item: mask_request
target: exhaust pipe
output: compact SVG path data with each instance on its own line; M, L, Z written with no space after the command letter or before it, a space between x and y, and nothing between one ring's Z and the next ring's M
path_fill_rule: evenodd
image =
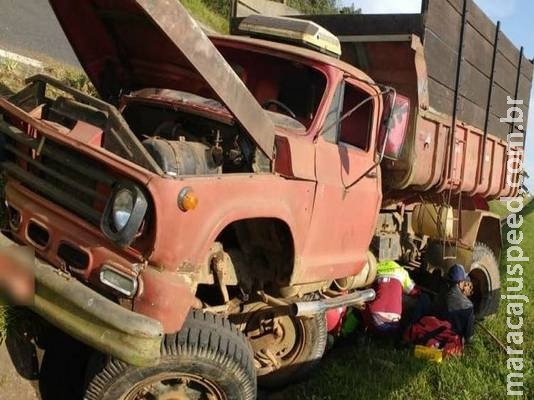
M297 317L304 316L313 316L334 308L345 306L352 306L365 303L374 300L376 294L373 289L365 289L367 290L353 292L353 293L332 298L322 300L307 302L297 302L291 305L291 311L292 315Z

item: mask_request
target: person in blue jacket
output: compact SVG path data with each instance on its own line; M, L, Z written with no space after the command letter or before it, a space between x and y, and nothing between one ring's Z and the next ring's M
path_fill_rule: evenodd
M472 294L473 290L473 286L471 281L463 266L459 264L455 264L449 269L447 277L450 283L449 288L445 296L445 301L442 305L439 317L450 322L453 330L467 342L472 338L474 331L475 318L474 313L474 308L473 304L469 298Z

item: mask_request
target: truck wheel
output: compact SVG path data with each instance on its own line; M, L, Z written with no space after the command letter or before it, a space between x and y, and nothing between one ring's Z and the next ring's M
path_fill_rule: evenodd
M256 377L251 349L243 335L225 318L197 310L190 313L182 330L178 334L166 335L162 344L162 356L158 365L151 367L134 367L113 358L91 381L85 395L85 400L157 400L186 399L233 400L256 400Z
M297 318L286 315L275 316L259 307L246 322L244 330L254 350L259 385L268 388L276 388L302 379L318 364L322 357L326 348L327 336L326 318L324 314L320 314L312 318Z
M500 298L500 279L499 264L492 250L484 243L477 242L474 247L472 263L469 271L469 275L473 283L474 291L472 299L475 309L476 317L480 319L497 312Z

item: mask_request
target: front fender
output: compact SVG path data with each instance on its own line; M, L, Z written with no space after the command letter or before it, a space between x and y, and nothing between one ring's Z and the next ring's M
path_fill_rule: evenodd
M276 218L287 224L294 239L295 254L298 255L302 250L312 211L315 182L284 179L280 176L269 174L227 174L220 176L191 177L178 180L152 181L149 187L155 201L156 225L154 251L150 259L150 264L175 272L196 274L206 267L213 243L225 227L236 221L253 218ZM176 206L176 199L180 190L186 186L191 187L199 201L196 209L185 213Z
M464 246L472 250L477 242L485 243L493 252L499 261L502 247L502 235L501 231L500 218L497 214L484 210L464 210L461 214L461 235L459 239Z

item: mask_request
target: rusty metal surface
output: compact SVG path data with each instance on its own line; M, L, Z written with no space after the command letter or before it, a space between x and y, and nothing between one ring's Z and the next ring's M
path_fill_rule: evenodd
M132 249L115 249L96 227L81 220L59 206L31 192L27 187L46 186L46 182L30 182L17 165L7 164L12 174L7 190L7 201L22 213L22 225L14 234L21 242L29 243L26 232L29 220L33 218L49 230L52 241L38 253L56 267L66 267L56 253L61 240L74 244L90 253L90 263L84 271L72 272L79 278L98 286L98 272L103 263L112 262L131 272L139 273L140 293L132 301L135 310L161 322L166 333L179 329L189 309L197 304L194 294L197 284L213 284L210 266L213 244L230 224L241 220L268 219L284 222L293 242L294 258L288 257L288 284L305 284L356 275L366 266L368 247L375 230L382 198L382 173L379 167L373 175L366 172L376 163L374 146L383 108L381 97L374 97L368 150L327 142L324 137L317 137L325 120L338 85L347 80L368 95L376 95L377 87L366 74L345 63L315 52L286 45L245 38L212 37L217 46L235 47L245 52L252 48L282 58L284 62L301 61L318 68L327 76L326 93L306 137L279 132L280 157L274 167L279 174L243 173L220 176L185 176L175 180L167 179L88 143L93 133L81 130L78 137L59 133L56 128L0 100L0 106L47 137L86 155L105 162L107 170L144 186L151 199L150 237L149 250L142 254ZM169 82L172 90L181 82L176 76L193 80L201 76L217 94L264 151L272 158L275 137L273 124L217 50L187 14L179 2L172 0L138 1L84 0L79 3L86 8L91 4L102 9L89 18L111 18L136 24L137 33L150 32L151 38L158 37L161 57L171 57L168 65L158 58L147 60L132 59L132 70L124 71L120 85L136 87L155 81L156 86ZM440 183L447 168L446 145L446 119L433 111L413 114L411 145L406 147L409 155L391 167L406 186L419 185L421 190L434 192L450 189L450 182ZM494 195L500 192L501 170L488 178L491 182L498 180L498 187L476 187L477 172L470 163L480 150L480 134L468 127L458 127L457 140L462 143L453 169L465 176L464 182L452 183L455 191ZM397 46L403 46L401 61L409 59L409 71L398 71L392 76L411 91L411 97L423 109L428 103L427 74L420 44L412 40ZM184 212L177 205L177 198L184 187L190 187L200 202L195 210ZM105 70L91 47L84 60L93 78L102 78ZM52 0L60 16L73 6L64 0ZM119 50L106 41L101 57L118 56ZM505 157L501 142L487 151L503 150L491 160ZM95 38L104 38L105 29L95 26ZM155 267L138 271L133 264ZM129 45L142 44L135 35ZM103 88L107 82L96 81Z
M93 146L100 147L102 144L103 133L102 130L92 125L82 121L78 121L71 131L69 133L70 137L74 138L74 139L79 141Z
M372 85L374 84L374 79L361 70L346 62L326 55L319 52L291 45L253 38L238 36L210 35L209 37L217 47L222 46L236 47L246 49L259 49L267 54L276 55L313 65L314 64L325 66L331 66L349 74L357 79L367 82Z
M260 106L236 74L181 4L174 0L135 1L83 0L75 3L64 0L50 0L51 5L82 65L103 98L115 102L123 92L149 87L160 87L179 90L184 81L202 91L210 90L223 102L266 155L272 160L274 147L274 126Z
M5 99L0 99L0 111L4 114L9 115L39 131L44 136L48 137L61 144L66 145L82 153L95 159L105 160L110 169L117 171L121 171L133 179L141 183L146 183L155 174L150 171L119 156L103 149L81 142L63 133L53 126L45 121L35 117L19 108L15 106ZM100 170L94 170L93 173L99 175L104 181L112 179L109 175L102 174Z
M37 259L31 259L32 265L18 266L23 269L32 268L35 274L35 294L31 308L51 323L80 340L103 352L114 356L131 364L141 366L152 365L160 359L160 345L163 334L163 328L159 321L135 313L120 306L48 264ZM21 247L3 235L0 238L0 244L1 248L17 246Z
M135 297L133 311L139 313L162 322L163 330L166 333L173 333L181 329L191 308L199 308L203 305L194 295L198 283L194 280L195 274L164 271L159 271L153 268L146 268L142 273L140 277L143 289L139 295Z
M174 332L179 329L190 308L196 303L192 292L196 287L196 282L185 280L184 276L173 273L177 268L159 271L148 269L143 272L134 272L146 262L141 256L131 249L118 249L108 242L99 230L82 220L73 216L60 207L40 198L16 182L10 180L6 188L6 199L9 205L17 210L21 215L20 227L10 232L18 242L32 246L27 233L30 221L34 221L46 228L50 236L48 245L36 251L39 257L48 260L54 267L68 271L74 278L90 282L95 287L105 289L98 278L101 266L106 263L117 267L129 274L139 274L141 291L134 300L134 308L140 313L160 321L165 332ZM63 261L57 252L61 243L68 243L89 255L88 266L84 269L72 268ZM176 246L174 238L166 238L169 245ZM173 252L176 258L184 254ZM176 197L172 202L176 209ZM170 228L160 225L162 230Z
M485 156L482 150L484 141L482 131L459 121L453 140L453 150L457 156L452 158L455 164L451 166L453 174L452 179L448 179L447 172L449 168L450 142L448 140L452 119L447 115L428 108L428 75L427 66L424 56L424 49L417 37L412 37L411 41L378 44L373 42L366 45L370 61L377 66L378 70L370 69L371 75L379 80L393 82L399 93L408 95L413 103L409 130L400 160L394 161L385 160L382 164L384 171L384 179L387 186L396 189L407 191L439 193L451 189L456 193L463 192L472 196L481 195L489 199L518 192L509 187L501 189L500 185L505 181L506 143L492 134L487 135L486 145L487 149ZM392 70L384 69L380 66L386 65L392 51L395 55L394 60L403 68ZM512 181L517 181L517 174L513 174ZM482 163L488 167L483 169L479 168ZM389 52L382 51L388 46Z
M276 175L268 174L227 174L222 178L209 176L185 177L181 180L171 180L155 179L151 181L148 187L154 198L156 223L154 251L150 259L151 263L171 271L196 273L209 269L209 258L210 250L220 233L232 222L254 218L271 218L283 221L288 225L292 234L296 254L301 254L306 240L313 205L315 182L296 180L288 180ZM198 204L195 210L185 213L178 208L176 200L181 190L187 186L191 187L198 199ZM319 254L328 250L324 246L314 249Z
M317 139L315 161L317 185L315 201L310 226L307 232L307 241L300 258L304 267L295 272L293 283L304 282L312 276L316 281L326 279L339 278L358 274L364 267L367 260L367 252L378 217L382 195L381 170L377 167L375 175L366 173L375 162L375 148L364 151L353 146L328 142L322 135ZM375 144L382 108L381 99L375 96L369 127L369 142ZM350 84L356 87L364 93L373 94L375 87L356 80L350 80ZM328 95L333 99L335 90L334 85ZM349 187L355 180L360 180L355 186ZM338 76L340 84L344 75ZM325 234L325 229L328 229L329 234Z
M102 127L105 131L104 142L107 149L114 152L123 157L144 167L150 171L156 173L161 174L162 172L158 165L150 156L133 133L121 115L115 107L110 104L68 86L54 78L44 75L36 75L28 79L26 83L32 83L38 86L42 85L44 90L45 85L49 85L71 96L77 101L60 98L59 104L60 108L75 108L75 112L79 117L90 108L100 113L102 118ZM5 107L9 110L6 103L2 103L0 106ZM93 121L86 121L96 125ZM81 102L76 105L76 101ZM38 101L42 102L43 98Z
M103 236L99 229L86 222L74 216L63 208L37 196L19 183L10 180L6 187L6 200L10 206L17 210L21 215L19 228L11 228L11 235L19 242L31 246L27 232L30 221L34 221L47 230L50 236L48 244L36 252L40 257L47 260L56 267L68 270L79 278L85 280L91 280L98 285L98 269L103 263L108 262L119 265L130 265L143 262L142 256L131 249L117 249L111 246ZM61 243L69 243L89 255L90 262L86 269L80 270L71 270L59 256L57 250Z

